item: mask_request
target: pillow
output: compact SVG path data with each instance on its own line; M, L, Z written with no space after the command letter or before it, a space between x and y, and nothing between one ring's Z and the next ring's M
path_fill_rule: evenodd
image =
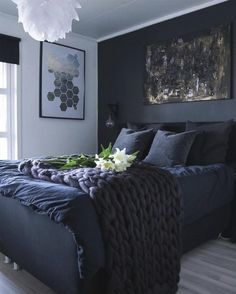
M149 152L147 156L143 161L161 167L169 167L177 165L185 165L190 149L196 136L197 132L193 131L180 133L176 133L165 131L158 130L155 136Z
M127 128L135 131L146 130L147 128L145 124L140 124L131 122L127 122Z
M232 122L234 121L229 121L221 123L207 124L200 125L196 123L188 121L186 124L186 131L195 130L199 132L193 145L190 151L187 162L188 165L205 165L217 163L223 163L225 162L228 146L229 137L232 127Z
M126 153L131 154L137 151L139 151L138 155L138 159L143 159L148 151L154 136L153 131L152 129L136 131L130 129L122 128L122 129L115 142L113 146L113 150L114 152L116 147L117 148L121 149L126 148Z
M138 124L140 123L127 122L127 128L135 131L139 131L143 130L152 129L155 135L155 133L156 133L158 129L162 129L163 125L162 123L142 123Z

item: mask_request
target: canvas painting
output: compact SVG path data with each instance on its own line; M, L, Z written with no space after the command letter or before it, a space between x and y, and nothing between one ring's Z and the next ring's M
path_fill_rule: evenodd
M159 104L173 102L183 102L207 100L227 99L231 98L230 94L231 84L231 25L223 25L192 35L188 35L157 44L148 45L146 49L146 76L144 88L145 92L145 103L152 104Z
M40 90L40 116L43 117L57 118L78 119L84 119L85 91L85 52L82 50L61 45L45 42L41 43L41 57Z

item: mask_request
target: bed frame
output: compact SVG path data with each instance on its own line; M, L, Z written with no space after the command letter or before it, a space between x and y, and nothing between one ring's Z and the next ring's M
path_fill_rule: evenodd
M102 270L86 285L82 285L79 279L79 275L77 261L77 247L71 233L62 225L58 224L51 220L45 215L41 215L34 211L30 208L22 205L19 201L9 198L0 196L0 251L51 288L57 293L68 294L76 294L87 293L92 294L105 293L105 276ZM214 210L211 214L183 228L182 234L183 244L183 253L189 251L202 243L215 238L229 225L231 206L230 204Z
M48 216L40 214L30 208L23 205L17 200L10 198L4 197L0 195L0 251L21 267L33 275L51 288L57 293L69 294L92 293L90 294L99 293L96 289L103 289L105 283L102 269L94 278L84 286L79 279L77 251L77 246L72 235L66 227L51 220ZM85 293L82 289L86 289Z
M87 284L82 284L79 278L77 259L77 247L72 235L63 225L53 222L48 216L39 214L30 208L22 205L19 201L11 198L4 197L0 195L0 251L55 291L62 294L96 294L105 293L106 277L102 268ZM230 203L215 210L210 214L189 225L183 227L182 232L183 247L182 252L184 253L211 239L217 238L220 233L229 225L232 206Z

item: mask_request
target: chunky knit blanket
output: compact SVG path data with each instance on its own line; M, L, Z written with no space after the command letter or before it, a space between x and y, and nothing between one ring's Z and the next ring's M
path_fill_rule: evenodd
M72 170L62 171L44 166L38 161L27 160L19 164L19 170L23 173L40 179L68 185L82 189L89 194L92 199L99 218L106 250L106 270L108 274L108 294L167 294L176 293L179 279L180 263L180 197L177 184L174 178L169 172L141 163L121 173L115 173L111 171L102 171L96 168L81 168Z

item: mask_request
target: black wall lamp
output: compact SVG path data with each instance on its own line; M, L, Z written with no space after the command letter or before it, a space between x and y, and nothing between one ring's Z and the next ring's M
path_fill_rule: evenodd
M107 104L107 106L109 110L109 114L108 118L105 123L106 127L109 128L113 128L115 125L115 120L118 118L119 106L118 104Z

